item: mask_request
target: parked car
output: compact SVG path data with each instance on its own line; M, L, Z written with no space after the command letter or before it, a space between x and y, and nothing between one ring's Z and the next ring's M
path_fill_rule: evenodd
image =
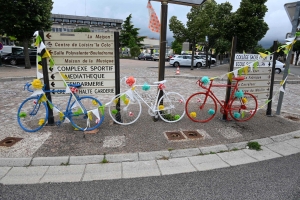
M141 53L138 57L138 60L153 60L153 56L150 54Z
M153 53L153 59L154 61L159 60L159 53L155 53L154 55ZM169 56L167 53L165 56L165 60L168 61L169 61Z
M24 52L19 52L18 54L14 54L12 53L2 56L2 60L5 64L6 63L13 65L21 64L25 63L25 59ZM29 58L31 63L36 63L37 53L37 51L35 50L29 50Z
M275 73L278 74L279 74L284 71L285 67L285 64L277 60L276 59L275 69Z
M175 66L173 67L184 66L191 66L191 62L192 56L190 55L176 55L170 59L169 64ZM193 61L194 67L200 68L199 67L205 66L205 60L201 59L198 59L194 58L194 63Z
M216 59L212 57L209 55L208 56L208 62L211 58L211 64L215 64L216 63ZM206 60L206 55L195 55L195 56L197 59L200 58Z

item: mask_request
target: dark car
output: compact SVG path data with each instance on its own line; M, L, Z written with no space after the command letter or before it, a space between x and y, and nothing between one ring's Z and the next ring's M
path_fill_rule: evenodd
M138 57L138 60L153 60L153 56L150 54L141 53Z
M12 64L10 65L24 64L25 62L25 57L23 52L22 52L18 54L12 54L12 53L2 56L2 61L5 63ZM37 53L37 51L35 50L29 50L29 54L30 62L32 63L36 63Z

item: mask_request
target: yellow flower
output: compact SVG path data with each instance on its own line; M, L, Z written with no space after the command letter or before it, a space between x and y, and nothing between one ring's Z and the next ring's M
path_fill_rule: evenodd
M42 89L43 87L43 82L42 84L41 80L37 79L34 79L33 82L31 82L33 88L36 89Z
M160 105L159 108L159 110L164 110L164 105Z
M94 100L92 101L93 105L97 105L98 104L96 100Z
M60 121L61 120L63 120L64 114L61 112L59 112Z
M128 105L130 101L129 100L127 97L124 101L124 104L127 105Z
M191 112L190 115L191 116L189 117L196 118L197 115L196 112Z
M119 99L117 98L113 100L114 104L117 104Z
M41 126L45 123L45 120L44 119L40 119L38 124Z
M242 98L242 101L245 105L248 101L247 98L243 97L245 98Z

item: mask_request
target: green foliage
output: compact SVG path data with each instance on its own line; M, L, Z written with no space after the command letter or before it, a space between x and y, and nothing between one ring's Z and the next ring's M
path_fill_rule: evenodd
M139 37L139 32L137 32L141 29L137 28L134 28L134 26L131 21L132 15L130 14L123 23L122 26L122 28L120 32L120 42L121 46L126 47L132 47L136 46L141 47L144 45L140 43L144 40L145 37Z
M32 37L35 31L40 30L50 30L52 23L50 20L52 7L53 3L52 0L24 0L20 1L6 0L0 0L1 9L0 16L0 34L4 34L15 37L18 41L22 42L24 46L25 62L25 68L31 68L30 61L29 62L28 44Z
M135 57L139 57L138 56L140 53L140 47L136 46L130 48L130 52L131 56Z
M247 147L248 145L249 149L253 149L259 151L257 150L261 150L261 145L257 142L248 142Z
M182 44L175 39L171 44L171 48L173 49L173 53L180 54L182 50Z
M83 28L78 28L74 29L74 32L91 32L89 28L85 27L81 27Z
M253 52L251 53L257 54L259 52L263 52L268 51L266 49L261 46L263 45L257 44L254 48ZM274 51L269 51L272 52Z
M225 38L228 40L232 39L233 36L237 36L237 52L243 52L243 50L248 51L252 50L256 45L258 41L260 41L265 35L269 28L268 27L267 23L264 22L264 18L265 14L268 10L265 4L267 0L242 0L240 4L240 8L238 8L236 12L232 14L229 21L224 21L224 26L226 27Z

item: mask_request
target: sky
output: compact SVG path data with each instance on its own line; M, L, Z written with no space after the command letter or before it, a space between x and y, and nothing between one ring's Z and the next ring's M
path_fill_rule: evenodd
M147 6L148 0L75 0L51 0L54 2L52 12L54 14L62 14L94 17L107 18L122 19L123 21L132 13L132 23L135 28L140 28L139 32L140 36L147 36L151 38L159 39L159 34L150 31L148 27L149 17ZM292 26L287 13L284 8L284 4L297 1L285 0L267 0L266 5L268 9L264 19L270 28L263 39L259 42L263 47L268 48L273 44L273 41L277 40L283 44L287 33L291 32ZM187 18L187 14L191 8L190 6L179 5L168 3L168 25L169 23L169 19L173 16L177 16L177 19L186 24ZM233 7L232 13L240 7L241 0L215 0L219 4L229 2ZM159 19L160 19L161 3L156 1L151 1L151 3ZM172 32L167 27L167 39L169 44L174 40Z

